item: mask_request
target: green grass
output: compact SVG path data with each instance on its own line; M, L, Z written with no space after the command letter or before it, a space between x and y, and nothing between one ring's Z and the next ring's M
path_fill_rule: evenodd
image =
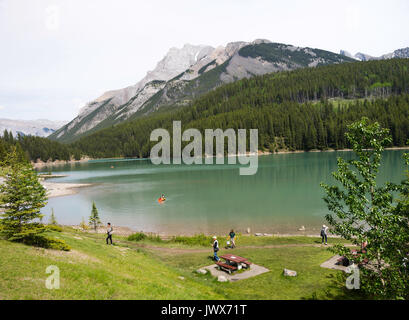
M138 242L130 241L125 237L114 236L115 246L106 246L103 234L85 233L64 227L63 232L50 231L46 234L65 241L73 248L70 252L42 249L0 240L0 299L313 299L354 298L345 292L340 278L341 272L320 268L320 264L333 255L324 247L315 247L318 238L298 237L259 237L238 235L237 249L231 250L221 249L220 254L230 252L247 257L252 262L267 267L270 272L249 279L228 283L219 283L211 275L198 275L196 269L213 263L209 258L212 254L211 244L196 243L203 236L184 237L182 242L166 241L156 241L148 237ZM60 267L61 288L57 290L45 289L46 269L50 264ZM283 268L295 269L299 274L295 279L282 276ZM285 246L298 244L303 246Z
M198 248L209 247L212 242L212 236L206 236L202 234L191 236L177 236L167 240L161 240L156 236L140 234L141 233L136 233L127 238L128 240L143 244L157 246L159 241L161 247L174 248ZM321 237L293 236L259 236L236 234L236 245L243 247L244 246L271 246L287 244L292 245L303 244L307 245L316 244L321 244ZM218 236L219 247L226 247L229 236ZM329 240L331 244L340 243L350 243L342 238L333 238Z
M211 275L195 275L197 280L212 287L215 292L222 294L228 299L248 299L252 300L265 299L342 299L354 298L344 288L340 272L322 268L318 266L333 255L329 252L320 248L308 247L294 247L288 248L246 249L222 250L220 254L228 252L243 256L255 263L268 268L270 272L251 278L235 282L219 284ZM173 255L156 253L158 257L167 264L175 267L188 273L192 273L200 267L212 264L208 256L201 253ZM284 277L283 272L284 267L298 272L298 277Z
M0 299L218 299L223 298L210 288L190 278L179 279L180 272L151 257L146 253L139 250L132 250L117 246L107 246L101 237L90 237L86 234L69 231L52 235L56 238L63 239L74 249L70 252L49 250L31 247L21 244L0 240ZM48 276L45 272L48 265L55 265L60 268L61 288L57 290L50 290L45 288L45 280Z

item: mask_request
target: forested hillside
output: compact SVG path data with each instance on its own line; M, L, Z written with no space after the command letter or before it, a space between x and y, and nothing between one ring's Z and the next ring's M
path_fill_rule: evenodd
M91 157L148 157L153 143L149 142L150 133L157 128L171 129L173 120L181 120L183 128L196 128L202 131L207 128L242 128L246 129L255 128L259 129L259 148L272 151L283 149L289 150L338 149L348 147L344 138L345 129L347 124L364 116L377 121L384 127L391 129L394 145L403 146L409 135L409 59L395 59L395 60L362 62L334 65L272 74L245 79L220 87L196 100L191 104L180 109L142 118L105 129L77 141L72 145Z
M70 160L73 158L77 160L81 159L81 152L68 145L65 145L61 143L44 138L35 136L24 136L18 135L17 137L13 137L12 133L5 130L0 138L0 161L4 161L6 153L10 152L12 146L14 146L21 158L26 160L35 161L39 159L45 162L49 160L55 161L56 160Z

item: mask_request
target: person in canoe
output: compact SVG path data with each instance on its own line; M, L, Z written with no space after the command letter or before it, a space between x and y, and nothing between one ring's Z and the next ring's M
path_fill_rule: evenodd
M160 198L158 200L159 203L161 203L165 201L166 201L166 199L163 193Z

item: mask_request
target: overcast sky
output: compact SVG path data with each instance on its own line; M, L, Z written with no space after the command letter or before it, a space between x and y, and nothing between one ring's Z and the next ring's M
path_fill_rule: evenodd
M137 83L167 52L170 47L181 47L186 43L218 46L234 41L251 41L258 38L264 38L276 42L324 49L336 52L342 49L355 53L359 51L376 56L391 52L396 49L409 46L409 0L334 1L324 0L309 1L293 0L280 1L268 0L170 0L166 1L152 0L141 1L129 0L0 0L0 118L70 120L76 116L80 107L108 90L120 88Z

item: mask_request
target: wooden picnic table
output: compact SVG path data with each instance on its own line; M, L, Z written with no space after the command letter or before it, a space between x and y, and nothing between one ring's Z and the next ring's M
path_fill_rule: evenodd
M250 267L251 263L251 262L248 261L247 258L246 258L231 254L226 254L219 257L226 260L226 261L230 261L236 263L237 265L241 264L245 266L246 268Z

